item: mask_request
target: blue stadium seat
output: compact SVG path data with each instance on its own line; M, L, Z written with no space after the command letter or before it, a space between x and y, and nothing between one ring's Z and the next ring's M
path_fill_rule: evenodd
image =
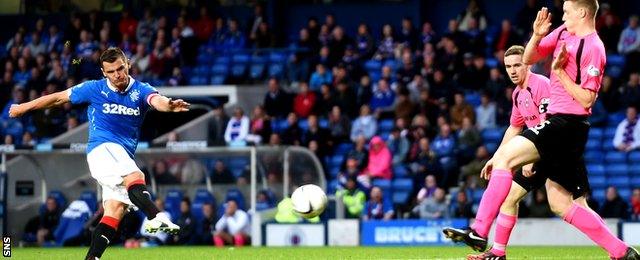
M394 191L404 191L411 192L413 188L413 180L410 178L395 178L397 179L393 180L392 185Z
M498 148L499 144L495 142L488 142L490 143L485 143L484 145L489 153L490 154L492 154L496 152Z
M614 136L615 136L616 128L615 126L611 126L613 127L609 127L605 128L603 136L605 142L606 141L612 141Z
M268 69L268 73L270 77L274 77L279 78L283 76L284 68L282 64L271 64Z
M279 129L283 130L289 127L289 124L287 120L285 119L281 119L283 120L279 120Z
M640 151L634 151L628 154L628 162L634 163L632 162L639 163L640 163Z
M250 164L250 159L246 157L232 157L228 162L227 166L230 171L234 172L234 174L239 171L240 175L245 168L245 166L246 166Z
M284 63L286 60L286 56L284 53L280 52L271 52L269 55L269 61L272 63Z
M623 163L619 163L615 164L610 164L606 166L606 171L609 177L610 176L627 176L629 171L627 164Z
M341 166L344 159L344 156L342 155L335 155L331 157L331 161L330 162L331 166L336 166L340 167Z
M612 77L613 78L619 78L622 76L623 68L624 68L623 66L611 65L607 65L605 69L605 74Z
M618 191L619 197L623 199L625 201L629 201L631 197L632 192L631 189L627 188L619 188Z
M255 80L263 77L265 65L263 64L253 64L250 66L249 73L250 78Z
M381 77L381 72L379 71L368 71L369 77L370 77L372 82L377 82Z
M409 172L407 168L405 166L401 165L397 165L393 167L394 177L397 178L402 178L407 177L409 176Z
M241 77L244 75L246 68L246 64L234 64L231 68L231 75L234 77Z
M597 176L589 176L589 183L591 187L595 189L598 188L606 188L607 186L607 181L605 176L603 175L599 175Z
M238 206L238 208L245 210L246 210L245 204L245 200L244 196L240 190L235 188L228 189L225 197L225 202L231 200L235 200Z
M594 189L592 194L594 199L601 203L603 203L605 199L606 191L604 188L600 188L598 189Z
M392 71L396 71L399 67L399 63L394 59L388 59L384 62L383 67L386 66L390 67Z
M640 176L635 176L633 177L632 177L630 181L630 185L633 187L640 187Z
M635 176L640 177L640 164L636 163L629 165L629 173L631 176ZM636 161L631 161L634 162L638 162Z
M193 71L194 76L208 76L210 71L210 66L197 66Z
M335 150L335 153L343 155L347 153L352 149L353 149L355 145L352 143L342 143L338 144Z
M623 120L625 119L625 113L623 112L615 112L617 113L612 113L608 114L607 120L607 124L609 127L610 129L612 126L615 132L615 127ZM605 133L605 139L606 137L606 131Z
M213 75L211 78L210 83L213 85L223 85L225 81L225 75Z
M476 189L475 191L474 189L472 196L473 202L480 202L481 199L484 192L484 190L482 189Z
M608 163L625 163L626 161L626 153L622 152L614 151L609 151L611 152L607 152L605 156L605 161Z
M326 119L319 119L318 123L319 127L324 128L328 128L329 126L329 121Z
M382 139L386 141L389 140L389 137L391 133L390 131L378 131L378 134L377 135L382 138Z
M172 220L176 220L180 215L180 207L181 201L183 197L183 191L181 190L175 189L171 189L167 192L165 200L165 208L167 212L171 215L172 219Z
M198 189L195 193L191 209L192 214L196 219L199 223L202 219L203 215L202 209L204 204L210 204L215 210L215 199L214 197L208 190L204 189Z
M598 140L602 139L603 135L604 137L604 132L602 128L598 128L594 127L589 130L589 140L597 139Z
M403 204L407 203L408 199L409 199L410 193L405 191L395 191L392 196L392 200L393 204Z
M232 58L233 63L238 64L238 63L245 64L249 62L250 58L251 57L247 54L238 53L233 55Z
M590 138L587 142L585 147L587 151L600 150L602 146L600 139L592 139Z
M616 151L616 149L613 144L612 140L610 139L605 138L602 145L602 150L606 152L612 151Z
M481 101L481 97L478 93L472 92L465 95L465 98L466 102L470 104L471 106L476 107L480 105Z
M591 163L586 166L589 176L604 176L605 174L605 169L604 165L600 164Z
M229 57L225 56L219 56L214 59L214 63L217 64L228 65L231 61L231 59Z
M334 179L337 177L340 172L340 167L338 166L332 166L329 171L331 178Z
M495 68L497 67L499 63L497 59L493 58L489 58L487 59L486 59L485 63L488 68Z
M613 54L609 54L606 59L607 61L607 65L624 66L625 64L625 58L623 55Z
M338 181L335 179L329 182L327 189L327 195L334 195L339 185Z
M629 177L625 176L616 176L614 177L609 177L607 178L607 182L609 186L622 187L626 187L629 185L630 179Z
M62 191L57 190L53 190L48 193L48 197L50 197L54 198L60 209L65 209L67 205L67 200L65 196Z
M377 60L369 60L365 62L364 66L367 71L380 71L382 66L381 62Z
M298 121L298 127L299 127L304 131L308 130L309 128L308 120L306 119L302 119Z
M483 139L485 143L487 142L498 143L500 142L503 134L501 130L497 128L493 128L491 129L487 129L483 130L481 134Z
M227 75L228 73L228 64L222 64L216 63L218 64L213 65L211 69L211 73L214 75Z
M268 59L264 56L260 55L253 55L251 58L251 63L254 64L262 64L267 63Z
M205 52L199 52L199 53L197 57L197 64L202 65L209 65L212 59L211 55Z
M373 184L373 186L377 186L383 190L384 196L389 196L391 191L392 185L391 187L391 182L390 180L382 179L374 179Z
M97 197L95 192L93 191L83 191L78 199L85 201L91 210L92 212L96 212L97 208Z
M378 126L377 130L379 133L382 132L390 132L394 126L394 121L390 119L386 119L378 121Z

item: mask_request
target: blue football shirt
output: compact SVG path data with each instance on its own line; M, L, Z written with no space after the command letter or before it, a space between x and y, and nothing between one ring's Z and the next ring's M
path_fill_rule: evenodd
M89 103L87 111L89 123L89 137L87 149L87 154L100 144L110 142L120 144L128 153L132 159L137 146L139 135L139 131L146 113L151 107L148 103L148 99L152 94L157 93L156 89L146 83L140 82L130 78L129 86L123 93L111 88L107 85L107 79L87 81L72 87L70 97L71 103L76 104Z

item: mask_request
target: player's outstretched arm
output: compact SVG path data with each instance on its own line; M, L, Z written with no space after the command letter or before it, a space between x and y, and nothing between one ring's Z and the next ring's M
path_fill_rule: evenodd
M528 65L534 64L544 57L537 50L538 46L542 40L548 33L550 29L551 25L551 15L546 7L543 7L538 13L533 25L533 31L532 36L525 48L525 51L523 57L523 62Z
M190 104L181 99L173 100L170 98L161 95L155 94L150 100L150 105L154 107L157 110L163 112L184 112L189 111Z
M564 69L567 63L568 57L566 45L562 44L560 53L554 60L552 64L552 73L554 73L563 87L583 108L588 109L592 107L597 97L596 92L583 88L579 85L574 82Z
M69 97L71 89L66 90L57 92L37 98L37 99L25 103L19 104L15 104L10 107L9 116L13 118L21 116L30 111L35 110L48 108L57 106L61 105L70 101Z

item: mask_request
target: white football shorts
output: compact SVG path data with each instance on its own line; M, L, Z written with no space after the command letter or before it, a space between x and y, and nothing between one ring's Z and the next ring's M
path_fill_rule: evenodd
M114 143L103 143L96 147L87 154L87 160L91 175L102 186L102 198L103 202L110 200L117 200L131 206L135 207L133 203L130 201L126 187L123 182L123 177L135 172L141 172L135 162L121 145Z

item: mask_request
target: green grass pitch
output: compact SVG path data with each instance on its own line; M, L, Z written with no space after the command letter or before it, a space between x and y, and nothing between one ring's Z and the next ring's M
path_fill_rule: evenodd
M138 260L157 259L175 259L184 260L207 259L251 259L255 260L284 259L288 260L297 259L435 259L465 259L466 254L473 253L470 249L461 246L423 247L320 247L316 248L308 247L295 248L291 247L229 248L216 248L212 246L174 247L164 247L129 249L118 247L108 248L102 259L134 259ZM521 247L514 246L508 249L508 259L608 259L606 252L597 247ZM17 259L81 259L85 256L87 248L14 248L12 252L12 258Z

